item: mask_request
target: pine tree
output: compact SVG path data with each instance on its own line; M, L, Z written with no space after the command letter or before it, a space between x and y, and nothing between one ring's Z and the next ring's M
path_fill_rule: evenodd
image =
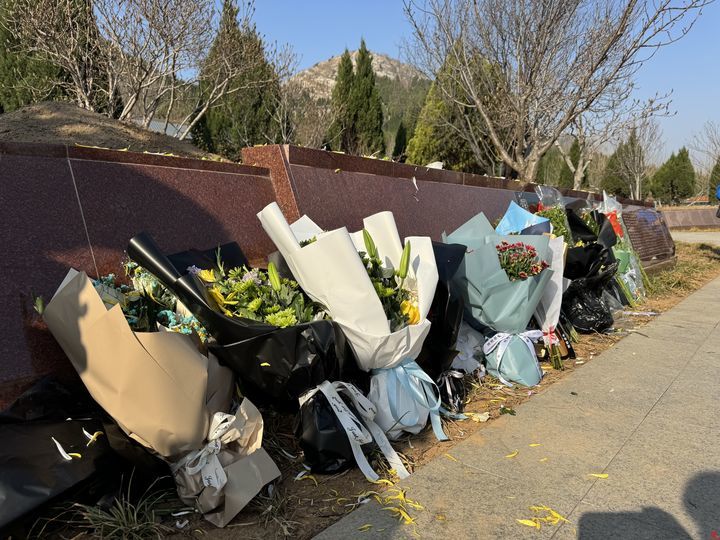
M395 135L394 142L393 152L391 157L394 159L402 159L405 155L407 147L407 132L404 124L401 119L399 125Z
M659 168L653 177L652 182L652 189L653 195L656 199L675 202L676 203L693 195L695 190L695 172L689 157L689 151L684 147L679 150L677 154L673 153L669 159Z
M354 82L354 76L352 60L350 54L346 48L340 59L335 85L332 92L331 105L333 113L333 121L328 134L330 145L348 153L353 153L356 148L355 113L351 105L351 98Z
M350 102L355 118L355 124L357 135L358 153L365 155L371 155L384 154L385 144L382 130L383 120L382 104L375 83L375 76L372 66L372 58L363 39L361 41L360 48L358 52Z
M709 181L709 201L712 203L717 203L718 199L716 193L716 189L719 184L720 186L720 158L719 156L714 165L710 174Z
M233 0L224 0L222 13L218 33L209 52L207 65L213 65L213 58L221 50L235 49L243 52L246 58L238 58L237 62L246 62L257 67L252 70L246 70L232 82L230 86L243 88L243 90L227 95L204 115L208 133L204 133L205 128L201 126L195 133L206 147L214 147L215 151L232 160L239 160L242 147L275 142L279 136L277 126L274 122L274 109L279 100L280 86L278 78L272 65L266 60L263 41L254 25L238 25L238 9Z

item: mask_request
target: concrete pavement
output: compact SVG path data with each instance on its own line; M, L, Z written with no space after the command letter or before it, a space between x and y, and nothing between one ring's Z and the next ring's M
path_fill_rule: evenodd
M691 232L676 230L671 230L671 235L674 241L677 241L689 243L704 243L716 246L720 246L720 232L709 232L703 231L695 232Z
M720 539L720 407L717 396L720 379L720 279L716 279L672 309L582 367L517 408L517 416L503 416L446 452L453 457L442 456L425 465L397 487L407 490L407 496L423 505L425 509L412 511L418 526L400 524L375 502L363 506L316 537L321 540L359 538L363 539L408 538L462 538L649 539ZM557 525L543 524L540 531L517 522L534 516L529 506L548 506L570 521ZM596 478L590 474L607 474L607 478ZM369 530L358 530L369 523Z

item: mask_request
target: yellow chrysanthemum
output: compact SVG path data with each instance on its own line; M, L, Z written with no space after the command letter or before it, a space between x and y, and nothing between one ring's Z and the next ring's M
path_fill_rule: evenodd
M401 311L408 319L408 324L412 325L416 324L420 322L420 315L419 310L417 304L408 300L406 300L401 303Z
M209 283L215 282L217 280L214 274L214 273L213 269L203 269L205 270L201 270L198 274L198 277L202 280Z

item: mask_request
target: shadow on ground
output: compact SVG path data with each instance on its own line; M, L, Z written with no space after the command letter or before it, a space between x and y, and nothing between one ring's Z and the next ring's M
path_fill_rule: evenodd
M688 530L672 515L658 507L649 507L636 512L616 512L586 513L580 518L577 528L579 540L669 538L697 538L701 540L720 540L720 472L706 471L696 475L687 483L683 497L683 502L687 515L694 521L695 530Z

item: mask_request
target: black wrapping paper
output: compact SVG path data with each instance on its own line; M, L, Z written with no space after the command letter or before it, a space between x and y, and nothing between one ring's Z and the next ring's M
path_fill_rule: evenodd
M321 392L317 392L302 404L297 419L295 433L299 443L304 453L305 463L309 465L312 473L321 474L334 474L355 466L355 459L346 433L330 405L325 395ZM352 412L357 415L352 403L341 394L341 398Z
M73 491L73 498L96 495L102 495L116 476L120 462L110 447L106 438L101 436L89 446L83 428L91 434L104 430L101 414L82 387L76 391L68 389L53 380L44 379L24 394L4 412L0 413L0 512L0 537L5 537L5 532L12 533L10 528L17 529L21 526L14 522L31 511L53 500L60 495ZM67 453L79 453L82 457L65 460L52 439L57 439Z
M439 277L432 304L427 317L431 324L431 328L425 340L417 363L436 381L441 374L449 369L458 352L455 347L459 330L463 317L464 304L462 299L451 291L451 281L463 261L467 247L460 244L448 244L432 241Z
M151 273L170 290L201 323L211 337L208 343L208 350L217 356L220 362L231 368L237 376L243 394L258 406L271 406L280 410L298 410L298 396L324 381L349 380L363 388L367 385L367 375L359 370L354 353L338 325L331 320L322 320L285 328L280 328L253 320L226 316L217 307L204 286L194 274L187 271L188 265L206 269L215 267L215 250L183 252L166 257L148 234L141 233L130 240L127 251L130 258ZM247 260L237 244L227 244L220 247L220 255L226 267L245 264Z

